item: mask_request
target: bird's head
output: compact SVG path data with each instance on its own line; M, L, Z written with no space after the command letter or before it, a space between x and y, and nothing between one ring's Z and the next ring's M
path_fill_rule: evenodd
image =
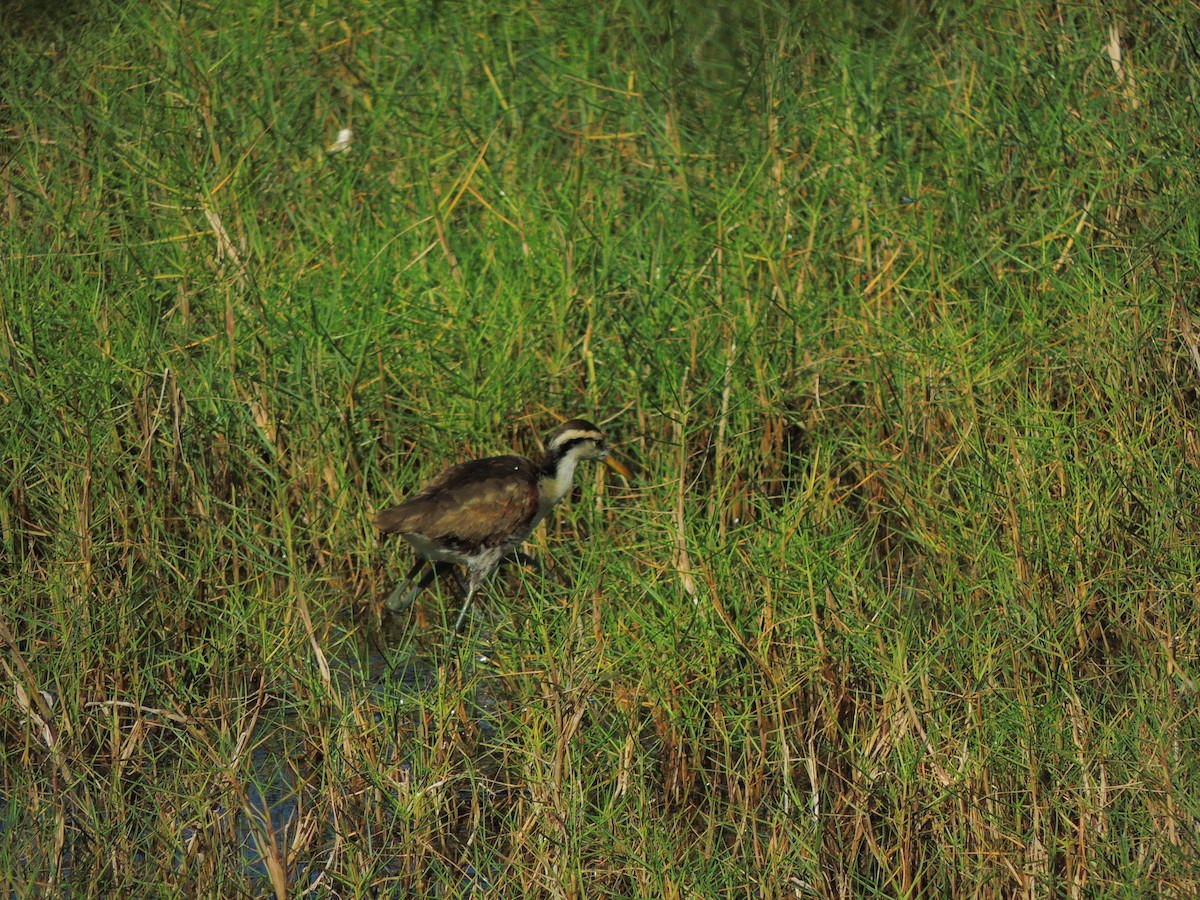
M581 460L603 461L612 469L628 479L631 474L629 469L613 457L605 445L605 435L599 428L589 421L582 419L572 419L558 427L548 438L546 444L546 461L557 468L556 464L561 460L568 461L572 470L575 463Z

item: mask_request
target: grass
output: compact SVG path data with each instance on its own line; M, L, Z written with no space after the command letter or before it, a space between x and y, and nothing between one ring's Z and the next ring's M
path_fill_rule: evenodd
M733 4L516 5L500 16L481 5L96 3L22 3L0 13L0 242L0 642L0 888L6 895L419 896L484 892L507 896L1194 896L1198 885L1200 592L1197 285L1197 10L1175 3L1127 14L1094 4ZM412 617L393 622L378 606L410 559L371 531L370 513L462 457L538 448L538 436L575 414L598 419L639 475L629 488L592 471L532 543L550 571L506 570L489 587L467 637L450 647L454 598L427 593ZM349 152L326 153L343 127L354 132Z

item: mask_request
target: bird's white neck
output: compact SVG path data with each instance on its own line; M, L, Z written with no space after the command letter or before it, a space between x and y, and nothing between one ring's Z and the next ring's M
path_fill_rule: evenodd
M545 517L554 505L562 499L571 489L574 473L578 460L574 453L568 453L557 458L551 468L544 470L539 480L540 503L537 521Z

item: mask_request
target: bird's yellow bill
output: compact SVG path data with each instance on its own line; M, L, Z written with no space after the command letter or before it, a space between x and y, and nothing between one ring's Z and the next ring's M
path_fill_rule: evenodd
M632 471L623 463L610 454L604 457L604 464L627 480L632 479Z

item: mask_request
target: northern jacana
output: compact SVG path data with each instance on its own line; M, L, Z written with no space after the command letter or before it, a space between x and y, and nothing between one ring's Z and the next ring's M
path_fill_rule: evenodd
M576 466L580 460L601 460L627 479L631 473L604 447L604 435L592 422L574 418L558 428L547 438L545 452L540 462L513 455L498 456L464 462L445 470L420 492L401 503L376 513L373 524L384 533L398 533L419 553L417 563L384 603L393 613L405 610L444 566L465 565L468 575L465 586L455 568L454 572L465 597L453 631L459 632L475 592L506 556L513 555L557 502L569 492ZM411 587L407 587L430 560L433 569Z

